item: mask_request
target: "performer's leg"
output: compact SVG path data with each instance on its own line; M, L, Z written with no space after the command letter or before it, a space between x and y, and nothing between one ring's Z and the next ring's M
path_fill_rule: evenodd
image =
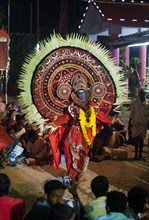
M58 169L59 168L60 160L61 151L60 153L61 148L60 143L60 142L62 138L63 132L64 134L65 127L60 127L58 128L54 131L55 132L49 134L49 138L51 145L52 149L51 164L55 169Z

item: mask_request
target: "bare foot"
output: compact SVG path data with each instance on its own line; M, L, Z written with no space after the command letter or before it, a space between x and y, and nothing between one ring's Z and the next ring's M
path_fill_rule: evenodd
M81 173L78 177L78 182L77 180L78 183L82 182L87 181L85 174L85 172Z

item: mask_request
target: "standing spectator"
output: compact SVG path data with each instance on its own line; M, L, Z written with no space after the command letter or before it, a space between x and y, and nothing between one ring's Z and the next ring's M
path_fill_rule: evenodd
M104 215L106 214L106 194L108 190L109 184L108 178L104 176L96 176L91 182L91 189L96 198L96 199L93 200L84 207L84 220L90 220L97 216Z
M117 191L112 191L107 193L107 200L106 204L107 214L108 215L100 216L93 218L93 220L132 220L132 219L127 217L124 213L125 210L127 205L127 198L124 193Z
M146 104L145 103L146 99L145 98L145 92L142 90L140 90L138 97L134 100L131 106L130 117L129 124L129 128L131 127L133 142L134 147L135 145L135 155L134 159L136 160L138 159L142 159L143 144L144 139L146 136L147 129L148 125L148 108Z
M133 220L139 220L140 218L139 219L139 214L142 213L142 214L145 213L146 210L149 209L149 192L143 188L138 186L135 186L131 188L128 193L128 208L127 208L125 213L127 216Z
M0 220L22 220L25 213L25 204L24 200L20 199L18 199L8 196L8 195L10 191L10 180L7 174L1 173L0 174Z

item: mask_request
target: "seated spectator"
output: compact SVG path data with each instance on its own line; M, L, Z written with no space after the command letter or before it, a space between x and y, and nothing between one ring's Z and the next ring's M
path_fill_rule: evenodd
M24 220L48 220L50 219L51 211L51 207L56 204L58 203L62 203L66 205L68 205L74 209L75 213L75 219L79 219L78 220L82 219L82 214L81 216L82 209L81 204L78 198L78 193L77 195L76 189L73 185L69 188L72 188L69 190L72 194L74 198L70 199L65 199L64 196L65 191L68 187L65 186L63 182L63 178L50 178L46 180L43 187L44 191L44 196L36 200L36 201L31 210L26 215Z
M12 128L9 132L9 135L12 139L12 143L8 146L3 149L3 150L5 154L6 160L4 160L7 166L16 166L16 159L21 155L24 150L21 146L21 143L19 141L20 136L24 133L26 132L24 128L21 129L21 130L16 133L15 133L13 129Z
M108 181L107 177L103 176L96 176L91 182L91 188L92 192L96 198L87 204L84 208L84 215L83 219L90 220L97 216L104 215L106 214L106 194L108 190L109 185L109 181Z
M100 216L93 218L93 220L131 220L131 219L124 215L124 212L126 208L127 204L127 198L124 193L117 191L112 191L107 193L107 200L106 204L107 214L108 215Z
M117 147L125 145L123 146L125 146L127 141L126 136L126 135L128 131L122 121L121 117L119 116L117 119L116 124L115 122L112 126L113 130L117 135L116 136L116 142L115 144Z
M13 140L9 134L7 133L5 128L1 125L0 126L0 156L1 154L0 161L0 168L4 168L3 163L4 161L7 165L8 161L6 150L6 147L11 145L13 142Z
M6 118L4 122L4 124L8 132L9 132L13 125L14 126L16 123L16 118L17 112L13 109L12 111L11 109L9 113L7 113Z
M20 137L20 141L23 147L26 149L27 144L29 140L29 133L32 128L30 124L27 123L24 127L26 131L26 133L22 134Z
M104 124L104 125L103 129L99 132L100 138L101 136L101 141L103 146L109 146L110 140L113 134L113 130L111 124Z
M38 133L34 130L30 130L29 134L28 136L29 140L26 147L27 153L27 158L25 160L28 166L29 165L34 165L38 164L39 165L43 165L46 160L47 162L47 159L49 156L50 151L49 146L43 138L38 136Z
M13 107L13 103L11 102L7 104L6 107L7 112L9 112L14 109Z
M134 220L139 220L140 218L139 219L139 214L142 213L142 214L146 212L145 211L149 208L149 192L143 188L138 186L135 186L131 188L128 192L128 207L125 213L128 217Z
M74 209L67 205L61 204L63 203L58 203L54 205L51 210L51 215L50 220L74 220L75 218L75 214Z
M112 126L108 124L104 124L101 130L97 133L95 138L94 140L93 149L91 151L90 159L97 162L100 161L102 161L104 159L110 159L110 154L105 152L104 147L105 146L107 146L109 142L110 137L111 137L113 132L111 127Z
M1 173L0 174L0 220L22 220L25 213L25 204L24 200L15 198L8 196L8 195L10 191L10 180L7 174Z

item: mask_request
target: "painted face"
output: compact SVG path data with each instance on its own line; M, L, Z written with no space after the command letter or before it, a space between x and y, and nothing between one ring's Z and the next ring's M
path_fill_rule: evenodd
M65 191L64 189L57 189L59 190L55 190L51 191L51 192L48 196L48 201L50 205L55 205L53 204L61 203L62 202Z
M86 91L82 89L76 91L76 95L81 101L85 101L87 97L87 91Z

